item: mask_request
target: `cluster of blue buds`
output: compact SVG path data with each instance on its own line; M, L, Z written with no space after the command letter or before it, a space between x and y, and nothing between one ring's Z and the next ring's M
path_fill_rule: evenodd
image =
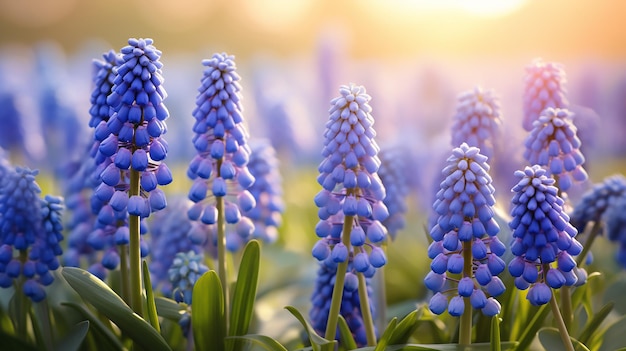
M204 257L202 253L197 253L192 250L187 252L178 252L174 258L168 271L169 280L173 288L172 294L174 299L178 302L183 302L188 305L192 305L192 296L193 288L196 282L204 273L208 271L208 267L203 263Z
M212 58L201 62L206 66L196 100L196 107L192 113L195 119L193 143L198 154L190 162L187 174L193 181L187 197L195 203L188 212L189 219L205 224L204 235L190 235L191 239L198 244L206 242L211 246L217 229L218 213L216 198L225 198L223 211L227 225L226 246L231 250L237 250L252 237L254 230L253 221L241 214L252 210L256 204L254 196L247 190L256 180L247 167L251 151L248 141L248 134L242 113L240 77L237 73L234 57L229 55L215 53ZM194 233L201 234L197 229Z
M186 252L193 251L197 253L202 252L202 248L198 245L194 245L187 235L193 226L187 215L187 211L190 206L190 201L185 198L177 197L167 208L154 214L148 223L149 230L151 238L151 247L150 251L153 258L149 265L152 284L154 289L159 288L164 296L172 296L172 287L169 279L168 270L171 266L174 259L179 252Z
M447 309L452 316L461 316L465 311L464 298L469 298L473 308L480 309L487 317L500 313L501 306L495 298L505 292L505 286L498 276L506 267L505 262L500 258L506 250L505 246L497 237L500 229L494 218L495 192L489 172L490 167L487 163L487 157L481 154L479 149L464 143L453 149L442 172L443 176L433 207L438 216L436 223L429 232L433 240L428 249L428 257L432 259L431 270L424 279L426 287L435 293L429 303L430 310L436 314L442 314Z
M48 195L43 199L39 198L40 189L35 180L38 171L19 167L14 170L9 170L2 179L0 187L0 244L0 287L6 288L16 284L15 280L21 276L25 279L21 285L22 292L34 302L39 302L47 296L43 287L51 284L54 279L49 270L56 270L59 266L58 256L62 254L61 242L63 238L62 212L63 208L62 198ZM13 252L19 252L16 257Z
M388 210L389 215L382 223L387 230L392 240L397 236L398 231L404 228L406 223L405 214L407 210L407 206L406 199L409 192L407 177L408 150L404 147L397 145L388 147L382 147L378 155L381 163L378 173L386 191L386 195L383 201Z
M248 211L244 211L243 214L254 222L255 229L253 234L253 238L257 238L269 243L276 241L278 237L278 228L282 222L282 214L284 210L284 205L282 195L282 181L279 169L279 162L274 147L266 140L251 143L252 149L248 165L249 170L255 179L255 181L248 190L255 199L256 206Z
M555 62L546 62L537 57L526 69L525 86L523 100L523 108L524 112L523 123L524 130L531 131L533 128L533 122L538 119L541 113L548 107L555 108L569 108L569 103L566 96L567 93L565 87L566 79L566 75L562 65Z
M478 147L483 155L492 158L502 124L499 99L496 96L493 90L483 90L480 86L473 89L462 93L458 96L458 100L452 128L452 145L457 146L464 142L471 146Z
M572 185L574 181L581 182L586 181L588 176L582 165L586 160L580 150L581 142L576 134L577 130L571 119L572 113L565 109L546 108L533 123L533 129L525 141L524 158L532 165L538 165L546 167L548 176L558 177L558 186L561 191L567 191Z
M341 262L352 261L354 270L371 277L375 271L386 263L385 252L378 246L387 239L387 230L382 223L390 215L383 201L386 193L381 180L377 173L381 163L378 157L379 148L374 139L375 135L369 102L371 98L366 92L364 87L352 84L339 89L341 95L331 101L330 116L326 126L324 146L322 154L325 158L318 167L320 174L316 180L323 188L314 198L320 220L316 226L315 231L320 240L314 245L312 252L314 257L332 267ZM346 228L349 232L343 233ZM349 240L344 235L349 235Z
M311 309L309 314L312 325L316 332L320 335L324 335L332 300L332 295L335 283L336 268L330 267L324 263L320 263L311 300ZM352 334L358 346L361 347L367 345L367 341L365 327L361 311L360 297L358 291L358 279L354 273L347 273L345 282L340 312L341 316L345 319ZM373 291L370 284L370 278L366 278L366 285L367 293L370 303L370 309L373 317L377 314L374 299L372 299ZM352 263L348 264L348 272L353 271ZM339 334L335 337L339 338Z
M622 265L622 267L626 268L626 196L624 195L616 199L606 211L605 220L607 235L608 239L615 242L619 245L616 257L618 263Z
M620 174L616 174L606 178L600 183L592 185L594 186L584 193L580 201L575 205L570 217L570 222L579 232L583 232L589 222L598 222L602 220L607 209L612 206L615 201L626 196L626 177Z
M534 305L542 305L550 301L552 294L551 288L557 289L565 285L569 286L583 284L586 279L583 270L578 268L574 257L582 252L582 246L575 238L577 231L569 222L569 217L563 210L564 200L558 196L558 189L554 186L555 180L547 176L547 171L538 165L515 171L515 176L519 178L519 182L511 189L514 193L511 212L512 220L509 224L513 237L511 251L516 257L508 264L509 271L515 279L515 286L519 289L524 290L530 288L526 298Z

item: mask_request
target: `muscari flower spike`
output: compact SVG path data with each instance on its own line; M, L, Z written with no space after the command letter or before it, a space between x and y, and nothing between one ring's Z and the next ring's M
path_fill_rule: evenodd
M562 65L554 62L546 62L539 58L533 61L526 69L525 86L523 100L523 108L524 112L523 127L528 131L533 130L533 122L538 119L541 113L548 107L557 108L569 108L569 103L566 97L567 92L564 86L566 82L566 75Z
M107 123L109 134L99 145L99 151L111 160L101 174L104 189L96 189L104 197L104 192L111 193L108 204L116 211L127 211L129 215L147 218L151 212L161 210L167 205L164 192L157 187L171 183L172 177L171 172L163 161L167 156L168 144L161 136L166 132L165 120L169 117L169 113L163 102L167 95L162 85L163 81L161 73L162 64L159 60L162 53L152 45L152 39L128 39L128 45L121 49L123 62L114 69L116 75L112 92L107 98L107 103L112 107L114 112ZM138 195L129 196L124 180L132 171L139 172L141 189Z
M588 176L582 165L586 160L580 150L581 142L576 134L577 130L571 119L571 113L565 109L546 108L533 124L533 129L525 141L524 158L532 165L538 165L546 167L547 175L558 177L558 186L561 191L567 191L572 185L574 181L581 182L587 180Z
M243 215L251 219L254 223L255 229L252 237L257 238L269 243L276 241L278 234L278 228L281 224L284 207L282 196L282 191L281 176L279 172L279 162L274 148L268 141L264 140L251 143L252 149L248 166L250 172L256 180L248 190L253 196L257 205L249 211L243 211Z
M570 217L570 222L579 232L583 232L589 222L598 222L602 220L608 208L612 206L612 203L626 195L626 177L620 173L606 178L600 183L596 184L590 189L584 193L580 201L575 205Z
M89 111L91 118L88 125L93 128L97 128L101 122L107 122L112 114L111 107L107 102L107 98L111 93L116 75L114 69L123 63L122 55L111 50L102 55L103 60L94 59L93 64L94 68L93 87L92 93L90 99L91 107Z
M208 267L203 264L204 258L203 253L197 253L192 250L187 252L180 252L176 254L168 270L168 274L170 282L173 288L172 294L174 299L178 302L183 302L188 305L192 305L192 294L193 288L196 282L204 273L208 271Z
M496 96L493 90L484 90L478 86L473 89L462 93L458 97L457 107L452 128L452 145L457 146L464 142L471 146L478 147L483 155L492 158L500 131L502 123L499 100Z
M312 326L319 335L323 335L325 331L331 304L337 269L335 264L330 266L325 263L320 263L315 283L314 290L311 297L311 309L309 313ZM358 346L361 347L367 345L366 333L361 311L360 297L358 291L358 279L354 273L350 273L346 277L342 298L340 314L345 319L352 334ZM370 309L373 317L376 315L376 309L373 297L373 290L370 284L370 278L366 278L366 282L367 294L370 301ZM354 272L353 264L349 263L348 268L348 272ZM335 338L340 338L338 333Z
M613 200L606 211L605 216L606 220L605 221L608 240L615 242L619 245L616 257L618 263L622 265L622 267L626 268L626 194L623 194Z
M510 251L516 256L508 264L509 271L515 279L515 286L521 290L529 289L527 299L534 305L542 305L550 301L552 294L551 288L557 289L565 285L569 286L583 284L585 279L578 279L585 274L577 266L574 257L582 252L582 246L575 238L577 231L569 222L569 217L563 210L564 200L558 196L558 189L554 186L555 180L547 176L547 171L538 165L515 171L515 176L519 178L519 182L512 189L513 195L511 212L512 220L508 225L514 233Z
M494 298L505 292L505 286L498 276L505 268L505 262L500 258L506 250L505 245L496 237L500 229L494 218L495 192L489 172L490 168L485 155L481 154L479 149L464 143L453 149L442 172L443 176L433 207L438 216L436 223L429 232L433 240L428 249L428 256L432 259L431 270L424 279L427 288L435 293L429 303L430 310L436 314L441 314L447 309L452 316L460 316L465 312L463 298L469 298L473 308L480 309L483 314L492 316L500 312L500 303ZM470 273L464 271L465 257L472 257L472 269Z
M202 252L202 248L198 245L194 245L187 235L191 229L192 225L187 215L187 211L190 206L189 201L185 198L175 198L172 204L162 211L156 212L149 222L148 225L151 236L151 256L155 258L150 262L149 266L152 284L154 289L160 287L161 293L165 296L172 296L172 286L169 280L168 271L174 259L179 252L187 253L191 251L198 253Z
M405 215L407 210L406 197L409 192L407 178L406 180L407 158L408 152L404 147L395 145L388 147L382 147L378 155L381 163L378 173L386 192L383 202L388 209L389 215L382 223L387 230L392 240L397 236L397 232L405 227L406 220Z
M203 65L207 67L204 72L196 102L196 107L193 113L195 119L193 143L198 154L191 161L187 173L193 183L189 191L188 198L195 203L188 212L189 218L206 226L205 235L191 235L190 238L197 244L208 242L209 246L215 246L218 213L215 198L220 197L224 198L224 212L227 225L226 246L230 251L240 250L253 235L254 227L253 221L241 214L255 208L256 202L252 194L247 190L256 180L247 167L251 151L248 141L248 134L242 113L240 77L236 71L234 56L216 53L209 59L203 60ZM201 234L196 229L195 234Z
M351 84L339 88L341 96L331 100L330 116L326 126L324 146L322 154L325 158L318 167L320 174L317 179L323 189L316 195L314 200L319 209L318 214L320 220L316 226L315 231L320 240L313 246L312 254L318 260L333 265L354 258L354 270L370 276L386 263L386 257L379 245L387 239L387 230L382 223L389 215L387 208L383 202L386 192L381 180L377 173L381 163L378 157L379 148L374 139L376 134L373 128L374 120L370 113L372 109L369 104L370 97L366 92L364 87ZM349 246L343 243L343 229L346 216L352 217Z
M49 271L59 267L58 256L62 254L60 242L63 238L62 232L63 228L61 220L63 207L61 198L48 195L43 199L38 198L41 191L35 180L38 171L26 168L18 167L4 175L0 189L0 255L0 287L6 288L12 286L16 278L22 276L26 279L22 287L22 292L35 302L43 300L46 296L44 286L51 284L54 278ZM23 260L14 255L17 250L20 256L25 254L27 258Z

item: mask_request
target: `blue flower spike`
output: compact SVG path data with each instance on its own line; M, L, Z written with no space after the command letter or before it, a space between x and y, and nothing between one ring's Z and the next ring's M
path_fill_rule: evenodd
M523 126L525 130L532 131L534 121L538 119L542 112L548 107L565 109L569 107L569 102L567 99L567 92L565 88L566 76L563 65L555 62L547 62L540 58L536 58L531 64L526 67L525 87L523 97L523 109L524 113L523 120Z
M525 141L524 158L532 165L536 164L545 167L549 176L558 177L558 186L561 191L566 191L576 182L584 182L589 178L583 166L585 159L581 151L581 142L577 135L577 130L572 121L572 113L565 109L546 108L533 123L533 129Z
M564 285L568 286L575 285L577 281L576 274L572 275L578 269L573 257L581 253L583 247L575 238L578 232L569 222L569 217L563 210L564 200L558 196L558 189L554 186L555 180L548 176L548 171L538 165L515 171L515 176L519 179L518 183L511 189L514 194L511 204L511 213L512 219L508 226L512 229L513 240L511 246L511 250L515 258L509 263L508 268L512 276L516 278L516 286L520 289L530 288L527 298L533 305L541 305L548 302L552 293L550 289L558 289ZM574 279L565 279L570 276Z
M224 53L216 53L211 58L201 61L205 68L196 99L196 107L193 112L195 122L193 126L194 136L192 140L197 154L190 162L187 174L193 182L188 195L189 199L195 203L193 211L189 213L191 220L203 222L196 225L204 228L209 237L215 237L217 216L215 209L218 197L223 200L228 213L228 224L225 235L226 248L231 251L237 251L253 238L254 229L252 222L239 214L254 210L255 200L249 189L256 181L248 167L252 151L248 141L248 133L243 115L240 77L236 70L235 57ZM211 246L215 240L207 240L198 231L193 230L194 240L208 242Z
M464 299L469 299L471 306L486 315L492 316L500 312L500 303L487 303L504 292L504 285L498 276L505 269L505 263L500 257L505 253L497 235L500 229L494 218L495 192L489 172L488 157L480 153L479 148L463 143L458 147L454 148L442 172L443 177L433 207L438 217L430 232L433 241L428 250L428 256L432 259L431 270L424 280L426 287L435 293L429 305L432 313L441 314L447 309L451 315L458 316L470 312L465 309ZM471 264L467 264L466 259L471 259ZM475 267L468 271L465 267Z

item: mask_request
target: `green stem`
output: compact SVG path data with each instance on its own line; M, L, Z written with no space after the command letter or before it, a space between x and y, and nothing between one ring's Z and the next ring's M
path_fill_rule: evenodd
M573 345L568 333L567 328L560 312L556 299L554 291L552 291L552 295L551 297L550 304L552 311L554 317L563 343L567 351L574 351Z
M127 305L131 306L131 300L129 270L129 262L128 245L118 245L118 253L120 257L120 262L121 284L121 298L125 301Z
M571 298L570 287L564 285L561 289L562 316L565 325L568 330L572 328L573 319L572 302Z
M467 346L471 344L472 328L472 308L469 297L464 297L464 311L460 318L459 333L459 345ZM463 256L464 262L463 273L463 277L472 277L472 241L463 241Z
M348 265L348 258L345 261L338 264L332 296L327 323L327 327L325 333L325 338L328 340L334 340L335 338L342 299L344 287L345 277ZM345 216L343 227L343 235L342 242L349 250L350 246L350 235L354 218L354 215Z
M224 301L225 325L229 326L230 302L227 265L226 256L226 247L225 228L226 226L224 208L224 197L216 197L216 208L218 213L217 226L217 240L218 262L218 275L221 282Z
M581 253L577 256L576 260L577 266L581 267L584 263L587 255L590 250L595 239L601 231L601 221L596 221L593 226L584 245Z
M129 250L130 290L131 288L131 306L134 312L143 317L142 285L141 266L140 241L140 220L139 216L129 215L129 233L130 237ZM131 168L130 173L130 180L129 197L139 195L140 189L139 176L140 178L139 172Z
M365 328L366 334L367 346L376 346L376 337L373 319L370 308L369 299L367 292L367 287L365 277L360 271L357 275L359 284L358 290L363 321Z

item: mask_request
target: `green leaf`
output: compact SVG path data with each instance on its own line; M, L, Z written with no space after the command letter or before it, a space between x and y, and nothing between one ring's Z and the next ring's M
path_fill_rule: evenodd
M539 340L546 350L562 350L566 349L565 345L564 345L558 329L554 328L542 328L538 333ZM572 341L575 351L590 351L585 345L574 339L570 337Z
M492 317L491 324L491 336L490 341L491 347L491 351L501 351L500 327L500 324L501 320L499 316L500 315L496 315Z
M607 330L602 334L602 343L598 351L610 351L626 347L626 317L622 317L617 321L609 326Z
M151 350L171 350L168 344L156 330L141 317L132 311L121 298L102 281L88 272L79 268L73 267L64 267L62 271L63 276L76 292L84 299L92 305L101 313L112 321L127 335L136 343L143 348Z
M339 315L338 321L338 325L340 334L340 339L343 347L347 350L353 350L357 348L357 344L347 323L343 316Z
M75 351L79 350L88 332L89 328L89 320L84 320L75 325L67 335L55 345L55 350L71 351Z
M224 338L226 337L225 312L225 303L222 291L222 285L216 272L211 270L202 275L198 280L194 286L192 294L193 308L191 316L195 347L197 351L225 350Z
M290 306L286 306L285 309L287 309L290 313L296 317L304 328L308 336L313 349L315 351L333 350L336 343L336 340L330 341L318 335L314 329L306 320L298 310L294 307Z
M613 302L609 302L600 309L585 326L578 338L579 341L584 344L587 344L590 339L594 334L601 324L610 313L612 311L615 304Z
M239 268L237 279L235 284L232 302L230 325L228 332L230 336L238 336L247 334L254 310L254 306L258 284L260 257L260 246L257 240L251 240L245 247ZM236 349L237 343L228 343L228 350Z
M542 326L545 319L550 311L547 304L542 306L541 306L520 337L518 341L519 342L514 350L527 350L530 345L536 336L537 333Z
M187 305L183 303L178 303L174 300L162 297L157 296L154 300L158 315L164 318L170 319L178 322L184 313Z
M148 320L154 329L160 334L160 326L158 318L157 310L155 304L151 281L150 274L146 260L142 260L143 279L143 283L146 291L146 311Z
M616 281L612 284L606 288L603 299L603 303L611 302L615 302L615 311L618 313L623 315L626 314L626 294L623 293L626 291L626 279L621 279Z
M249 335L227 337L227 339L243 340L256 345L260 346L264 349L270 351L287 351L287 349L277 341L269 336L254 334L247 334Z
M10 350L31 351L35 351L39 350L35 346L20 339L13 335L6 333L4 329L0 329L0 338L2 345L3 349Z
M406 343L417 328L419 319L422 314L422 309L416 309L404 317L397 325L392 335L389 340L390 345L402 344Z
M106 326L90 311L82 305L76 303L70 302L66 302L61 305L69 307L74 309L80 313L90 322L90 326L92 331L97 331L102 337L101 343L99 343L103 349L112 350L122 350L123 346L118 337Z
M395 316L389 323L386 328L383 334L379 340L374 350L375 351L384 351L389 343L389 340L392 336L396 327L397 323L397 319Z

